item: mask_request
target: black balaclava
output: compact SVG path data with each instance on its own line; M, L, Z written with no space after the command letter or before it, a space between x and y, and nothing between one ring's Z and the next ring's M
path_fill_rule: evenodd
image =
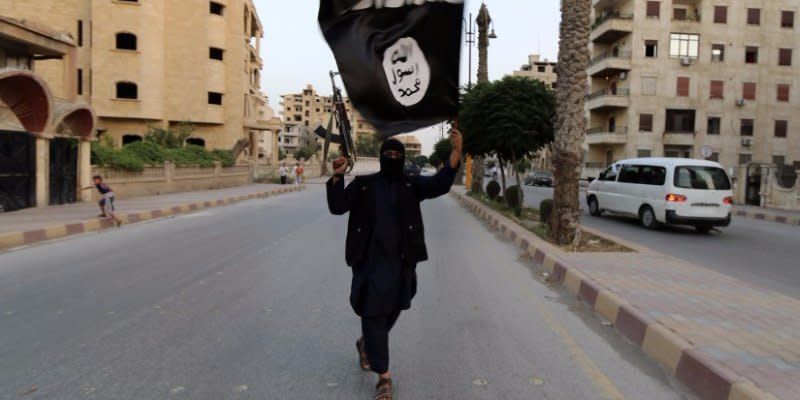
M402 177L404 173L405 159L405 147L402 142L396 139L388 139L383 142L380 151L380 160L381 174L386 177L392 179L398 179ZM383 153L388 150L393 150L403 153L403 157L396 159L388 158Z

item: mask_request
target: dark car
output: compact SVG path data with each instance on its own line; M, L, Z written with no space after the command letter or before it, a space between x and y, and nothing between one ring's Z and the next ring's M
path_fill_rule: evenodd
M525 185L534 186L542 186L551 187L553 184L553 178L551 173L544 171L538 171L531 173L526 177L524 181Z
M417 176L421 174L421 168L417 165L412 163L408 163L405 167L405 174L409 176Z

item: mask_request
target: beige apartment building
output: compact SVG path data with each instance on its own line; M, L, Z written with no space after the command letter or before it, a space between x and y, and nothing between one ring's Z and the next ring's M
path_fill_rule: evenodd
M665 0L661 1L619 0L593 0L594 21L591 33L592 58L588 71L591 88L587 103L588 119L584 176L597 176L600 170L616 160L641 156L689 157L716 160L728 168L756 162L800 166L800 69L796 68L800 61L800 22L798 16L800 5L796 0Z
M402 135L395 138L404 144L406 153L406 157L414 156L418 156L422 154L422 144L416 136L412 135Z
M319 95L313 86L309 84L301 93L283 95L281 103L284 128L280 140L281 146L286 149L295 149L310 140L316 140L314 130L320 125L327 128L333 109L332 97ZM349 98L344 98L346 110L352 126L353 139L357 141L362 137L376 134L375 130L353 107Z
M528 63L521 66L519 70L513 72L513 76L525 77L541 81L549 87L554 89L556 86L557 77L556 68L557 64L556 62L548 61L547 59L541 60L541 56L537 54L529 55Z
M75 87L66 87L51 79L55 96L68 98L73 94L91 104L98 115L97 128L102 135L109 135L117 145L141 139L149 126L169 127L189 121L196 129L190 143L224 149L254 149L257 138L253 135L279 131L279 122L260 119L259 114L265 103L259 87L263 62L259 55L263 29L252 0L176 0L164 1L110 0L61 0L57 1L0 1L0 14L69 33L76 44ZM37 68L43 76L59 73L62 68L60 60L38 62Z

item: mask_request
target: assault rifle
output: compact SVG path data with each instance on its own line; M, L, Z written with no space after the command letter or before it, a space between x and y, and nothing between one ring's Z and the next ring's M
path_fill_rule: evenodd
M326 176L329 149L330 143L335 143L340 145L340 154L347 160L348 166L348 170L352 170L357 160L352 137L352 127L347 112L341 91L337 86L334 77L340 73L331 71L330 76L332 82L333 92L332 100L333 106L327 129L323 128L321 125L314 131L318 136L324 139L322 174ZM334 124L334 122L339 133L338 135L332 132Z

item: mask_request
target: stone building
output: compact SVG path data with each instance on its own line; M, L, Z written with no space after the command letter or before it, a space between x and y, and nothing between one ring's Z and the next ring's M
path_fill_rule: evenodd
M752 163L787 164L800 168L800 118L797 114L800 98L800 71L797 67L800 36L799 6L797 0L754 0L745 2L728 0L665 0L661 1L609 0L593 0L594 21L591 33L592 58L588 72L591 88L587 103L588 119L584 176L596 176L602 168L619 159L648 156L687 157L715 160L730 168Z
M0 14L68 33L76 47L72 73L75 77L75 87L65 87L53 79L52 91L61 97L74 95L92 105L98 117L97 130L112 138L117 145L140 140L150 125L165 128L188 122L195 128L192 143L215 149L253 149L253 134L279 131L278 122L259 119L259 110L264 102L260 84L263 61L259 55L263 29L252 0L167 1L110 0L106 1L76 0L53 1L0 1ZM48 82L64 68L60 59L38 63L37 69Z
M422 154L422 144L416 136L412 135L402 135L395 138L397 139L405 145L406 153L406 157L414 156L418 156Z
M519 71L513 71L513 76L517 76L526 77L538 80L544 83L551 88L556 88L557 74L556 67L558 63L549 61L547 59L541 60L541 56L537 54L531 54L528 63L521 66Z

